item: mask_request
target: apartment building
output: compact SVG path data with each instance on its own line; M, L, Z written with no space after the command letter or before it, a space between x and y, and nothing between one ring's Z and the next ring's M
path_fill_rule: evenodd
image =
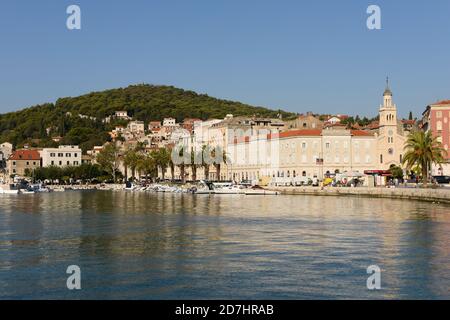
M61 167L70 166L79 166L82 162L82 150L77 146L63 145L56 148L46 148L42 149L41 153L42 161L42 167L55 166Z
M446 163L439 165L433 165L431 175L450 175L450 154L449 150L450 142L450 100L444 100L432 104L426 107L426 109L423 113L423 130L427 131L431 131L440 143L441 142L444 148L447 152L446 157Z

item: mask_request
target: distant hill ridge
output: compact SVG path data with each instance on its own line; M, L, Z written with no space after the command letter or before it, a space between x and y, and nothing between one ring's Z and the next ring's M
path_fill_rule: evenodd
M95 145L104 144L109 138L108 133L116 123L104 124L101 120L117 111L126 111L135 119L147 122L154 120L161 120L165 117L175 117L179 122L186 118L199 118L204 120L212 118L224 118L228 113L237 116L246 116L277 117L280 113L284 118L294 116L294 114L279 110L273 110L262 107L257 107L238 102L214 98L204 94L198 94L194 92L173 87L142 84L90 93L77 97L60 98L54 103L49 103L31 107L21 110L0 115L0 142L8 141L19 147L25 144L35 147L44 147L58 145L50 138L61 135L62 139L59 144L79 144L85 150ZM79 114L89 116L85 118L67 115L68 113L75 115ZM89 117L95 117L96 121L92 121Z

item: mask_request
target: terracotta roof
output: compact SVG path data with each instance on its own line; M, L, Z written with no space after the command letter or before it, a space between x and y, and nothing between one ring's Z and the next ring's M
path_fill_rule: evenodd
M18 151L14 151L9 158L9 160L40 160L41 157L39 152L36 150L16 150Z
M431 104L434 105L450 105L450 100L444 100Z
M370 132L362 130L351 130L351 135L354 136L372 136L374 135Z
M303 129L299 130L293 130L285 131L280 133L270 134L266 137L269 139L276 138L283 138L299 136L321 136L322 132L322 130L318 129Z

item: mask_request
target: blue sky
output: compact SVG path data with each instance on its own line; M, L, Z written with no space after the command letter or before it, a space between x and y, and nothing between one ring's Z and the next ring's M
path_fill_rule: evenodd
M406 116L411 109L418 116L428 103L450 97L450 27L448 23L450 0L423 1L333 0L326 1L202 0L114 0L42 0L38 1L6 0L0 4L0 112L5 112L44 102L54 102L58 97L75 96L89 92L141 83L168 84L217 97L297 112L344 113L374 116L381 101L386 75L390 77L395 100L401 115ZM82 12L82 31L69 31L66 27L66 7L72 4L80 5ZM380 5L382 12L382 30L369 31L366 26L368 4Z

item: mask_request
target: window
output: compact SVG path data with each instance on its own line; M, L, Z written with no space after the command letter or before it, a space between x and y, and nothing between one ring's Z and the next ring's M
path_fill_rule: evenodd
M71 153L66 153L66 157L71 157Z
M29 162L27 160L26 165L29 166Z
M441 131L442 131L442 121L438 121L436 124L436 130Z
M58 157L63 157L65 155L62 153L58 153Z
M306 143L307 142L302 142L302 149L306 149L306 145L307 147Z
M62 161L59 161L59 165L61 166L62 165Z
M383 156L381 153L380 158L380 162L382 165L383 161Z
M16 161L13 161L12 165L13 163L14 167L16 165Z
M50 157L55 157L55 153L50 153Z
M78 157L78 154L76 153L74 153L74 157Z
M54 165L54 161L51 161L51 165L53 166Z
M325 145L326 149L330 149L330 144L328 141Z
M80 163L78 161L73 161L75 162L72 164L77 165Z
M436 118L442 118L442 111L437 111L436 114Z
M70 165L70 161L67 161L67 165Z

